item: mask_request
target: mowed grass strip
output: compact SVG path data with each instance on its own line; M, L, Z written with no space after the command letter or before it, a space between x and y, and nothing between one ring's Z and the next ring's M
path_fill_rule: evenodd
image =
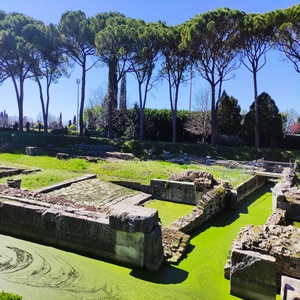
M124 181L137 182L143 184L150 184L151 179L167 179L172 174L178 174L190 169L203 170L212 173L217 180L228 179L233 182L237 182L245 180L245 174L239 171L229 170L230 174L222 167L212 167L200 165L180 165L175 163L169 162L146 160L100 160L96 163L88 162L84 159L77 158L66 160L60 160L54 157L44 156L30 156L22 154L12 154L0 153L0 166L17 167L27 169L40 168L41 172L17 176L22 179L22 187L32 190L47 186L65 180L81 176L85 174L96 174L99 179L110 181ZM7 178L2 178L0 182L2 184L6 183Z

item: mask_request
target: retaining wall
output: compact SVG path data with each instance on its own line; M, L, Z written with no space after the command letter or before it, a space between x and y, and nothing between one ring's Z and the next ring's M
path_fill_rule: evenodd
M300 190L297 186L298 179L295 170L291 168L285 168L283 172L283 179L279 182L276 185L272 190L272 208L274 212L278 209L282 209L282 210L286 211L286 218L295 221L300 222Z
M233 194L236 194L236 201L238 202L242 200L246 197L265 184L266 179L264 176L254 175L253 177L239 185L235 188L232 191Z
M128 205L125 210L116 205L109 216L105 214L88 211L62 208L62 207L39 205L34 201L26 200L26 203L2 199L0 202L0 232L6 234L14 235L19 237L84 254L137 266L142 267L146 267L150 270L155 271L159 269L163 262L163 252L161 234L161 228L158 221L158 214L156 210L138 206Z
M295 185L297 180L295 170L291 168L285 168L282 174L283 178L272 190L272 202L273 214L270 216L265 225L259 226L249 225L242 228L237 237L233 242L231 248L231 258L226 262L224 275L226 279L230 279L230 293L235 296L245 299L276 299L276 293L281 292L281 296L283 300L294 299L298 299L300 295L300 259L299 255L300 245L300 229L296 228L291 225L287 225L299 220L300 204L300 191Z
M152 196L157 199L160 199L174 202L194 205L198 205L201 199L203 192L203 190L198 187L193 182L189 182L175 181L165 180L153 179L152 181L151 179Z

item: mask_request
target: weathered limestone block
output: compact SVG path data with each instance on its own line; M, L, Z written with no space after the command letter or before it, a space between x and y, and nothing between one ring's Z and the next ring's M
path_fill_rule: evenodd
M96 157L87 156L86 158L86 162L90 162L97 163L98 162L98 158Z
M111 228L117 230L124 231L129 233L136 232L150 233L153 229L159 222L158 214L157 210L150 208L146 208L139 206L133 206L115 205L112 209L111 213L109 217L109 223Z
M20 189L21 185L21 181L23 180L19 179L7 179L7 185L8 187Z
M300 201L295 201L291 199L288 201L277 202L277 207L286 211L286 215L287 219L295 221L300 222Z
M222 180L221 183L221 187L224 189L231 187L229 186L229 182L226 180Z
M151 183L152 195L157 199L162 199L175 202L188 204L197 205L203 193L202 189L200 189L192 182L183 182L166 180L152 179L150 185Z
M194 183L197 190L201 190L205 191L213 188L213 186L217 184L216 180L213 177L213 175L207 172L200 170L187 170L187 171L180 174L173 174L169 176L169 180L172 181L188 182L192 182Z
M281 279L281 299L284 300L300 300L300 280L290 277L286 276L282 276Z
M106 152L106 156L109 157L117 159L128 160L133 160L135 158L133 154L131 153L114 152Z
M162 243L162 237L161 226L155 226L151 232L144 235L144 263L146 268L151 271L158 271L164 261L164 251Z
M232 251L236 250L253 251L271 256L276 258L276 278L277 288L280 289L280 283L281 275L283 274L300 279L300 229L292 226L271 225L257 226L249 225L242 228L239 233L237 239L233 241L231 248Z
M165 227L162 228L162 239L164 247L164 252L165 262L168 263L174 264L178 264L186 250L189 245L191 236L181 232L181 229L177 227L175 223L174 223L169 226Z
M127 263L141 267L144 267L144 256L142 255L144 251L144 234L140 232L132 232L130 233L122 231L116 231L115 255L115 259L119 261L126 261Z
M284 193L284 197L280 199L277 200L277 207L286 210L286 217L290 220L296 221L300 222L300 191L296 188L292 188L290 189Z
M213 175L207 172L200 170L187 170L186 172L179 174L174 174L170 175L169 180L176 181L186 181L193 182L198 179L202 178L208 180L213 181Z
M285 196L283 194L282 190L277 185L273 188L271 188L272 194L272 210L275 211L276 211L277 208L279 208L278 205L279 202L281 202L285 201Z
M276 297L276 279L275 264L276 260L274 257L267 255L263 255L257 252L249 251L234 250L231 255L230 289L230 294L243 299L267 300L270 299L274 300Z
M27 146L25 149L27 155L32 156L37 156L39 154L39 150L38 147L35 147Z
M283 225L283 226L287 225L286 218L286 211L281 209L276 209L276 211L271 214L266 223L266 225Z
M64 160L68 160L70 158L69 154L65 153L57 153L56 156L57 159Z

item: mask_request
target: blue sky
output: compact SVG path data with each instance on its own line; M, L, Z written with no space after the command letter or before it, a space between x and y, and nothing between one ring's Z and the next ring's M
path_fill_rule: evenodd
M299 3L295 0L250 0L246 1L234 0L150 0L59 0L0 0L0 9L6 12L20 12L32 17L43 21L47 24L51 23L58 24L62 13L68 10L83 10L88 17L102 12L117 11L122 13L129 17L142 19L148 22L164 21L169 25L176 25L184 22L198 14L221 7L243 10L247 13L252 12L262 13L277 9L283 9ZM276 51L270 51L267 56L267 63L258 74L258 93L267 92L275 101L280 111L286 111L293 108L300 116L300 74L295 71L293 65L285 60L284 56ZM63 78L56 84L52 85L51 92L51 99L49 113L57 119L62 112L64 124L77 113L77 88L76 79L81 77L80 70L77 66L69 79ZM223 86L227 93L238 99L241 108L247 111L253 100L253 85L252 74L242 65L235 73L235 79L225 82ZM24 116L30 117L35 121L40 117L41 109L37 84L28 79L25 85ZM0 111L6 110L9 116L18 116L17 102L11 80L7 80L0 88ZM86 98L91 98L94 90L100 86L104 94L107 86L107 68L93 68L87 75ZM146 106L152 108L170 108L167 84L163 83L153 89L150 94ZM127 76L127 96L129 107L138 101L137 85L132 75ZM194 78L192 88L192 108L196 108L196 100L200 92L209 88L206 82L200 78ZM188 109L189 105L190 91L190 86L182 86L178 105L180 109Z

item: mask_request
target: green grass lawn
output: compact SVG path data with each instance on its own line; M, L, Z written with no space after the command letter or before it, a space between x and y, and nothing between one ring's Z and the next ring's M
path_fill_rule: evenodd
M13 178L17 177L22 179L22 188L33 190L60 182L64 180L82 176L84 174L96 174L98 178L107 181L120 180L140 183L148 185L152 179L167 179L172 174L178 174L183 172L190 168L195 169L200 169L212 173L217 180L227 179L234 185L244 181L248 175L239 170L230 170L223 167L217 167L194 165L181 165L168 162L158 161L130 160L114 160L112 161L100 160L96 163L87 162L83 159L78 158L66 160L60 160L54 157L44 156L30 156L22 154L12 154L0 153L0 166L17 167L27 169L39 168L42 172L37 172L26 175L13 176ZM7 178L1 178L0 183L5 185Z

